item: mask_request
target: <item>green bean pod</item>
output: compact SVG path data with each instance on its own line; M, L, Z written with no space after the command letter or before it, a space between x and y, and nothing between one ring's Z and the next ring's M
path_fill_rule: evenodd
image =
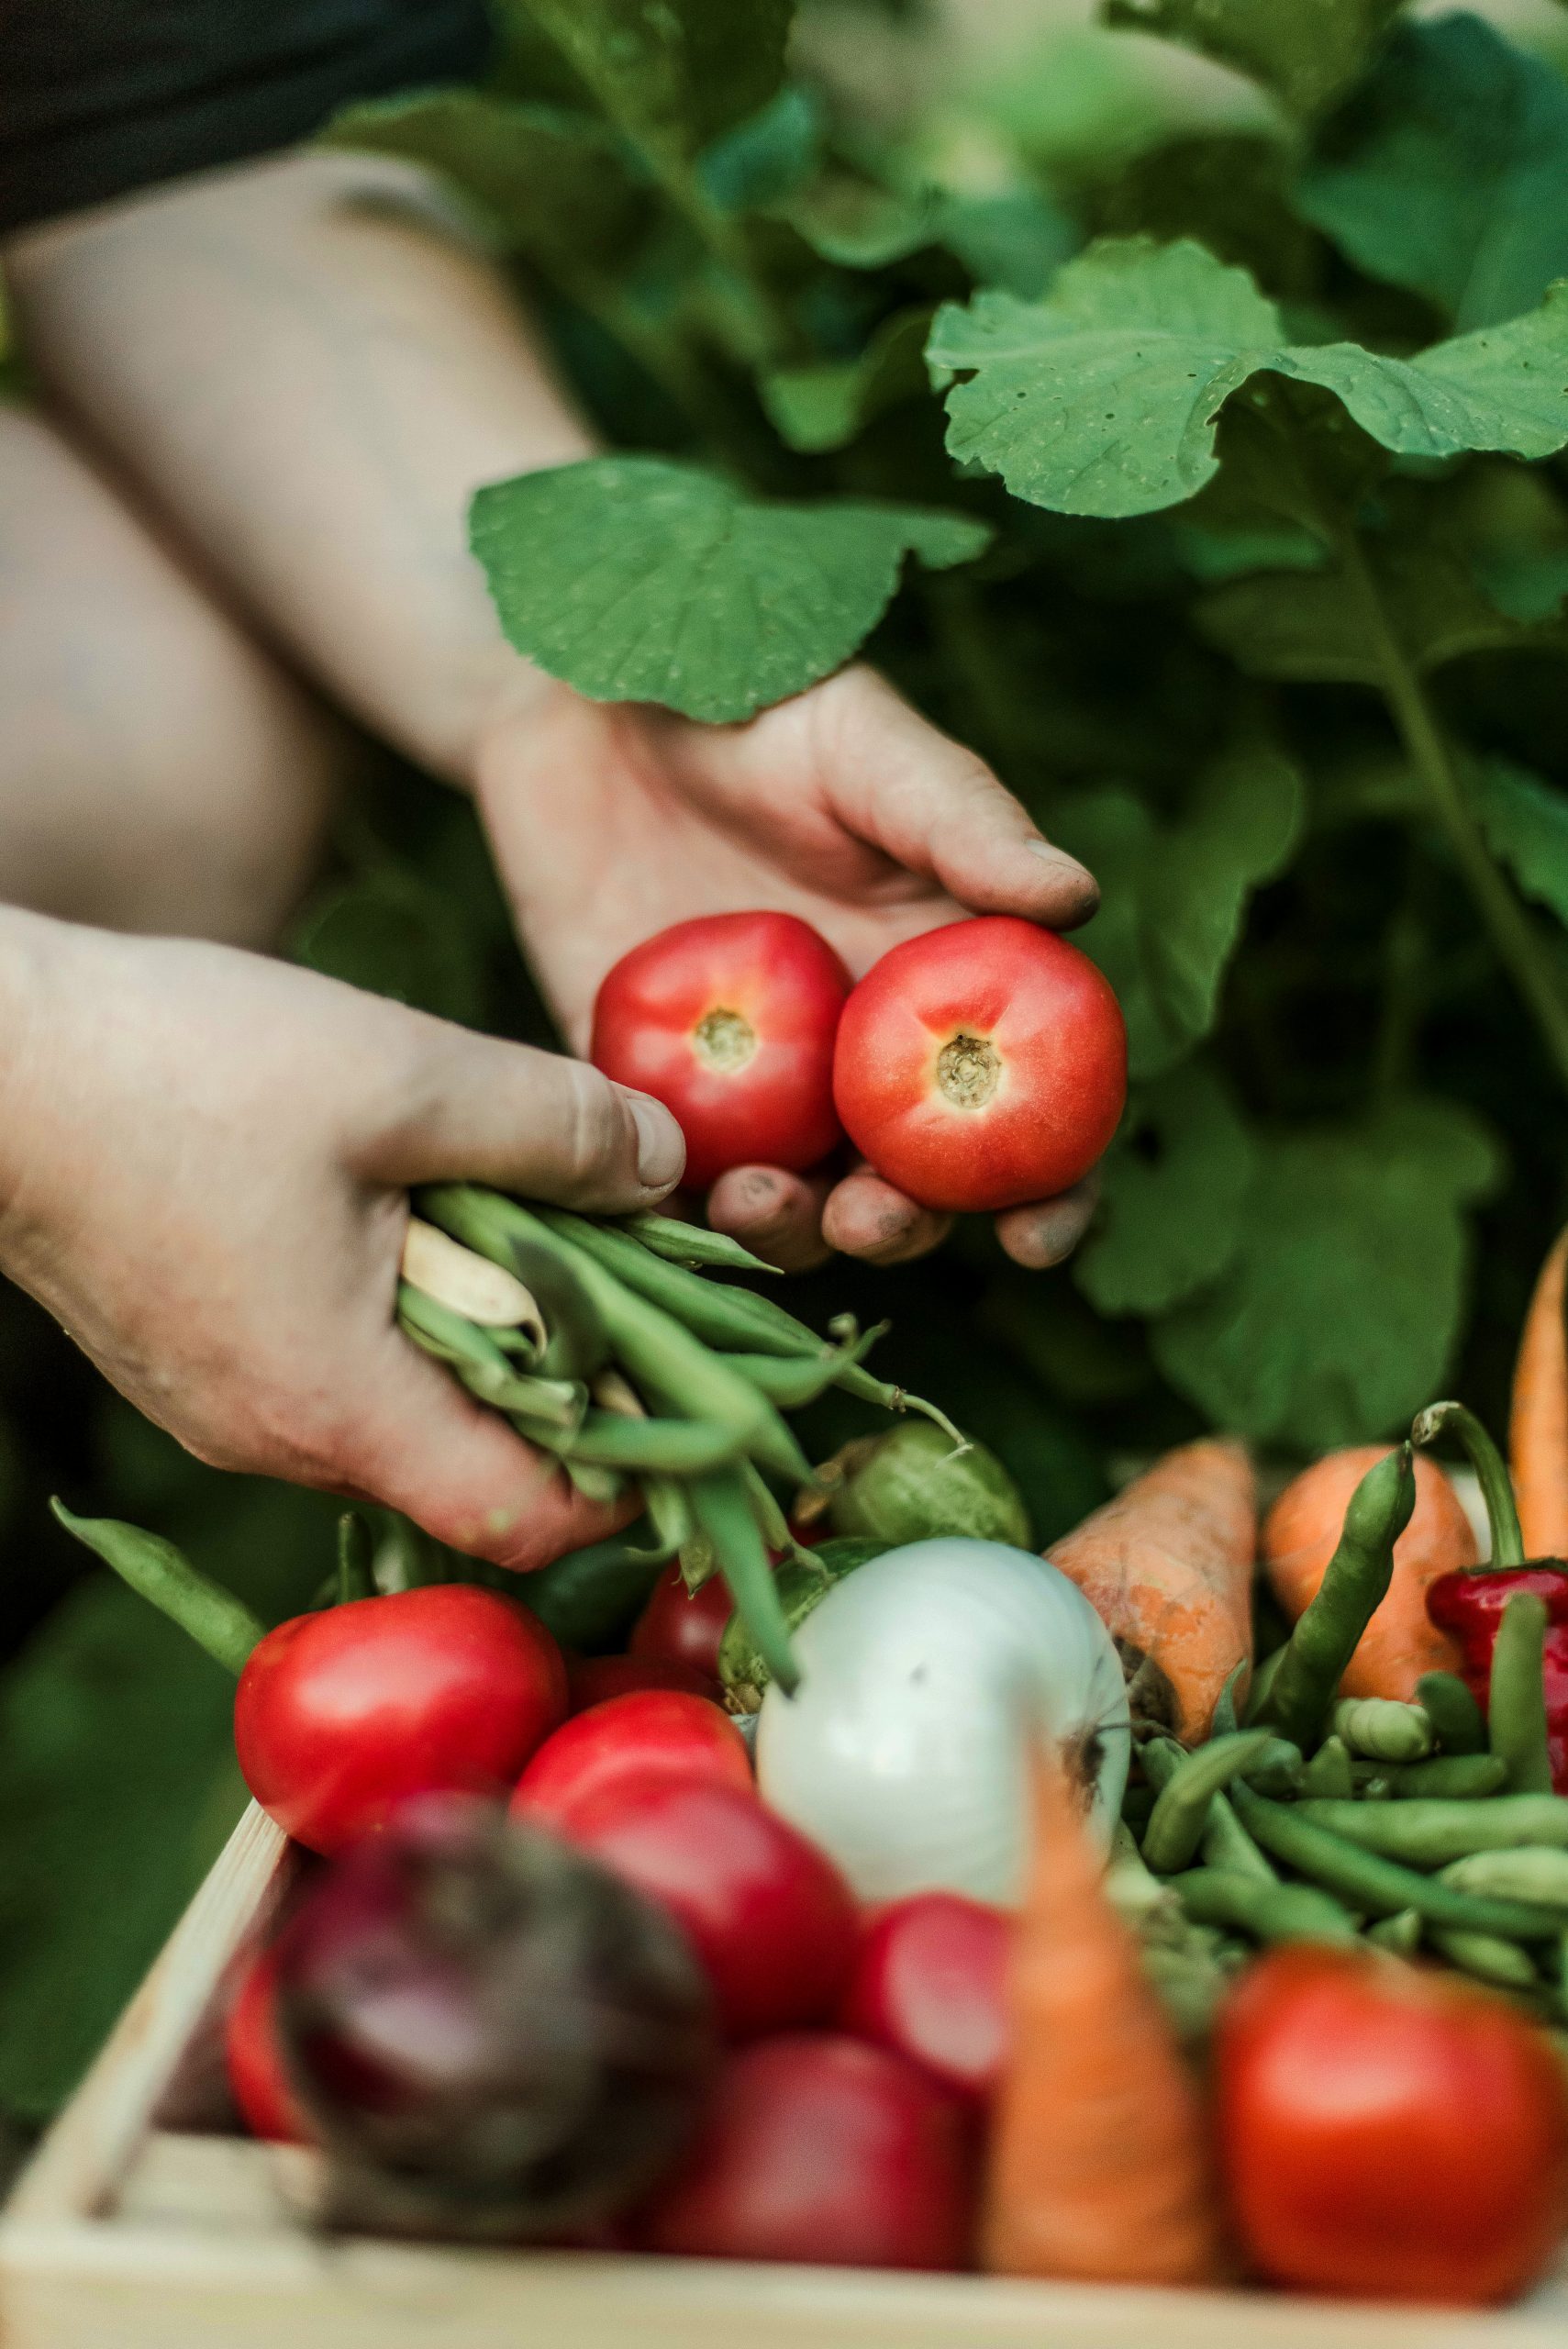
M1362 1846L1416 1868L1434 1869L1472 1853L1545 1843L1568 1849L1568 1799L1555 1796L1507 1796L1470 1800L1409 1799L1380 1804L1345 1800L1303 1800L1295 1807L1298 1817Z
M227 1670L238 1676L254 1646L265 1635L266 1626L239 1598L203 1574L173 1542L122 1520L77 1518L57 1496L50 1500L51 1512L62 1528L110 1566L127 1583L177 1624Z
M589 1408L577 1427L554 1438L531 1422L522 1431L559 1451L568 1462L589 1463L631 1471L647 1471L681 1477L702 1474L738 1458L742 1442L734 1429L698 1420L657 1417L639 1418Z
M1219 1790L1211 1800L1200 1851L1205 1865L1218 1870L1244 1875L1267 1885L1280 1881L1270 1861L1242 1826L1226 1794Z
M1471 1853L1444 1865L1440 1880L1462 1891L1484 1897L1532 1901L1568 1910L1568 1851L1559 1847L1528 1845Z
M1297 1792L1303 1797L1350 1799L1355 1789L1349 1751L1339 1735L1329 1735L1305 1765Z
M1251 1726L1262 1718L1271 1692L1273 1680L1284 1661L1287 1649L1281 1645L1258 1664L1254 1670L1246 1702L1241 1712L1242 1726Z
M1411 1446L1407 1442L1375 1464L1357 1486L1347 1508L1341 1536L1316 1594L1296 1621L1265 1698L1253 1716L1307 1751L1317 1742L1343 1674L1370 1620L1390 1587L1395 1543L1408 1523L1415 1504L1415 1486Z
M1398 1798L1482 1799L1503 1791L1507 1780L1507 1765L1498 1757L1486 1753L1437 1754L1426 1760L1387 1769L1393 1795Z
M1268 1742L1242 1772L1248 1783L1261 1792L1282 1798L1294 1795L1298 1789L1304 1775L1304 1763L1300 1749L1289 1741L1268 1733Z
M1533 1989L1540 1984L1537 1970L1529 1954L1517 1943L1488 1933L1438 1928L1429 1934L1432 1945L1457 1967L1494 1985Z
M1211 1738L1229 1733L1241 1726L1237 1707L1237 1691L1251 1670L1250 1661L1244 1658L1234 1666L1226 1679L1215 1706L1210 1729Z
M831 1386L841 1384L844 1371L854 1366L889 1325L879 1323L847 1345L819 1350L815 1356L788 1359L781 1356L731 1352L724 1358L734 1371L750 1380L774 1405L783 1409L798 1409L816 1400Z
M1417 1698L1433 1724L1442 1753L1451 1756L1477 1754L1486 1751L1486 1728L1481 1709L1464 1681L1457 1674L1432 1672L1421 1675L1417 1684Z
M639 1212L619 1219L617 1227L658 1257L689 1267L742 1272L781 1278L780 1268L753 1254L731 1236L654 1212Z
M374 1596L377 1588L374 1577L374 1536L369 1521L358 1509L342 1512L338 1521L337 1603L349 1603Z
M1187 1867L1202 1842L1213 1794L1226 1787L1250 1764L1257 1761L1273 1740L1268 1730L1253 1730L1222 1735L1185 1756L1170 1775L1160 1794L1143 1840L1143 1857L1156 1873L1168 1875Z
M1394 1699L1367 1698L1339 1700L1333 1709L1333 1729L1351 1752L1379 1762L1407 1764L1421 1761L1433 1752L1434 1735L1432 1721L1421 1707Z
M690 1497L698 1530L710 1541L739 1614L773 1677L787 1696L798 1686L799 1675L769 1555L745 1480L738 1468L730 1467L691 1481Z
M1354 1920L1339 1901L1314 1887L1262 1882L1251 1875L1203 1866L1168 1878L1190 1918L1201 1922L1238 1927L1257 1940L1268 1943L1303 1941L1350 1945L1358 1939Z
M1281 1806L1237 1783L1231 1796L1242 1823L1267 1853L1341 1897L1350 1906L1374 1915L1390 1915L1413 1907L1430 1923L1528 1940L1550 1937L1560 1922L1549 1907L1469 1894L1335 1834L1304 1814L1307 1806ZM1388 1810L1396 1817L1408 1807L1391 1804Z
M1419 1913L1413 1909L1404 1909L1390 1916L1376 1920L1366 1928L1366 1939L1376 1946L1400 1957L1410 1958L1416 1955L1421 1944L1423 1925Z
M1491 1662L1487 1717L1491 1752L1506 1764L1509 1790L1520 1794L1551 1792L1552 1785L1542 1665L1548 1611L1544 1598L1533 1592L1517 1591L1507 1600L1497 1627Z

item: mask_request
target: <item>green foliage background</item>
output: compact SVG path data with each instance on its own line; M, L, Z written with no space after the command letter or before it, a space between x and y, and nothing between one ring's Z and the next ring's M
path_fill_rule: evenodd
M503 0L493 83L359 107L330 136L433 164L506 257L617 456L483 493L473 537L512 640L583 690L733 718L828 672L862 645L938 720L981 749L1046 827L1101 874L1106 905L1084 936L1128 1007L1134 1087L1095 1230L1070 1270L1026 1277L974 1226L931 1264L888 1276L836 1266L802 1301L895 1316L885 1359L994 1441L1024 1483L1043 1539L1093 1505L1116 1458L1218 1422L1285 1456L1387 1432L1445 1386L1499 1417L1520 1312L1568 1188L1568 757L1560 717L1568 640L1568 93L1560 68L1463 14L1409 19L1393 0L1115 0L1106 17L967 78L917 12L774 0ZM0 2109L30 2124L62 2095L237 1809L222 1678L101 1575L67 1562L42 1510L46 1489L160 1523L270 1613L302 1604L324 1568L328 1512L308 1497L204 1475L96 1390L21 1299L0 1297L0 1599L17 1656L0 1683ZM293 941L313 964L506 1033L543 1032L468 813L415 777L390 774ZM1166 72L1161 40L1227 70ZM825 1447L846 1425L824 1409L810 1432Z

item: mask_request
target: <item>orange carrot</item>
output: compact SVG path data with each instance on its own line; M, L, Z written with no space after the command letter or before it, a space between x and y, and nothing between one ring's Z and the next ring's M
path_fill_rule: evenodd
M1458 1647L1427 1617L1426 1590L1440 1575L1476 1564L1478 1554L1473 1526L1449 1479L1436 1462L1419 1453L1415 1457L1416 1505L1409 1525L1396 1543L1391 1587L1363 1632L1340 1686L1347 1696L1413 1699L1422 1673L1460 1668ZM1330 1453L1302 1473L1286 1487L1265 1519L1262 1545L1268 1581L1287 1618L1294 1623L1316 1593L1339 1540L1348 1502L1366 1471L1385 1454L1387 1446L1371 1444Z
M1217 1702L1230 1673L1252 1657L1251 1577L1256 1548L1256 1487L1247 1450L1233 1440L1207 1439L1172 1452L1053 1547L1047 1555L1087 1597L1118 1643L1137 1714L1156 1722L1191 1746L1208 1736Z
M1100 1869L1061 1770L1041 1765L1037 1772L1036 1844L1030 1883L1015 1936L1008 1982L1009 2044L995 2112L981 2226L981 2261L992 2271L1016 2276L1148 2285L1196 2285L1220 2274L1219 2232L1201 2098L1141 1965L1136 1939L1104 1896Z
M1568 1232L1562 1232L1543 1264L1526 1319L1515 1372L1509 1434L1510 1463L1527 1557L1568 1556L1568 1337L1564 1326L1564 1279L1568 1258Z

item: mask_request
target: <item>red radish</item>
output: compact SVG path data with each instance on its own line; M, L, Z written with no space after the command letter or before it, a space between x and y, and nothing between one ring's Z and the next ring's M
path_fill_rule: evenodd
M665 1103L679 1121L687 1143L686 1184L704 1189L727 1169L746 1163L805 1170L823 1159L841 1139L831 1088L835 1030L851 982L841 959L809 925L789 914L757 910L712 916L678 923L645 941L617 963L602 982L595 1006L590 1057L606 1074Z
M993 915L946 925L890 949L855 987L840 1020L833 1070L835 1100L846 1131L877 1173L921 1204L941 1210L996 1210L1052 1197L1074 1185L1095 1164L1115 1133L1126 1098L1126 1026L1112 986L1084 953L1056 935L1017 918Z
M573 1716L541 1744L518 1780L511 1807L518 1816L564 1820L623 1781L695 1777L732 1787L751 1797L754 1786L747 1742L728 1715L713 1701L681 1691L653 1689L617 1696Z
M660 1577L628 1642L631 1654L643 1658L676 1661L694 1667L716 1680L717 1676L719 1646L733 1612L733 1600L722 1575L715 1575L695 1593L688 1590L678 1564Z
M847 1887L831 1864L798 1832L740 1787L694 1779L630 1777L606 1787L591 1800L574 1803L560 1821L560 1831L668 1910L683 1925L716 1990L722 2024L732 2038L751 2037L822 2020L833 2011L853 1961L857 1932L856 1909Z
M674 1658L631 1655L567 1658L570 1709L573 1715L623 1695L656 1690L672 1690L718 1702L721 1686L715 1677Z
M1005 1980L1012 1920L1001 1911L958 1894L939 1891L913 1895L877 1910L867 1923L840 2016L844 2028L903 2054L966 2100L983 2104L999 2076L1007 2042Z
M966 2265L971 2227L972 2181L968 2133L960 2107L920 2071L891 2052L825 2032L780 2036L733 2054L720 2076L695 2150L642 2212L638 2235L646 2249L684 2256L941 2270Z
M288 2077L283 2049L278 2036L276 2009L276 1958L270 1950L261 1950L250 1960L240 1980L225 2023L224 2044L227 2075L236 2104L250 2132L260 2138L280 2142L308 2143L314 2134Z
M241 1671L236 1698L235 1739L241 1771L252 1794L291 1837L326 1854L384 1824L401 1804L428 1793L500 1794L511 1787L534 1748L565 1718L567 1667L551 1633L520 1605L474 1586L450 1583L354 1601L286 1620L259 1641Z

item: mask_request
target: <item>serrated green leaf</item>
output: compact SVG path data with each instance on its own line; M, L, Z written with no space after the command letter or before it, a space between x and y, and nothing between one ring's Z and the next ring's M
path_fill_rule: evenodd
M481 952L461 906L448 894L403 867L387 864L323 891L306 907L290 941L295 959L328 976L463 1024L478 1025L484 1007L484 974Z
M1241 1213L1240 1251L1219 1280L1151 1328L1155 1358L1170 1381L1215 1422L1258 1440L1311 1451L1370 1440L1397 1426L1442 1387L1460 1325L1471 1254L1463 1210L1487 1195L1499 1177L1498 1153L1488 1130L1454 1104L1412 1097L1395 1101L1360 1124L1285 1130L1259 1141L1257 1172Z
M1196 1061L1135 1092L1122 1133L1104 1163L1102 1201L1094 1227L1074 1261L1076 1283L1100 1311L1113 1315L1162 1313L1221 1275L1239 1246L1241 1208L1255 1169L1251 1140L1233 1097L1218 1072Z
M1116 985L1128 1021L1130 1068L1136 1079L1151 1078L1171 1068L1214 1024L1225 970L1238 944L1251 892L1284 868L1300 836L1302 790L1296 770L1277 752L1262 748L1234 751L1203 774L1176 822L1160 822L1143 803L1118 788L1080 794L1051 807L1052 835L1095 871L1103 889L1101 907L1080 941Z
M1402 0L1106 0L1106 21L1120 28L1157 35L1186 46L1262 83L1291 111L1308 115L1329 105L1360 77L1402 5Z
M337 114L320 136L327 145L389 155L421 164L447 178L481 209L504 244L549 263L622 259L647 213L647 195L629 179L614 141L593 117L557 106L516 103L466 88L431 91L356 104Z
M1346 106L1297 182L1296 206L1367 273L1428 296L1463 329L1507 319L1539 304L1550 284L1568 273L1568 86L1551 66L1519 50L1475 16L1460 13L1399 28L1370 78Z
M1055 510L1114 518L1160 509L1190 497L1217 473L1216 423L1227 401L1253 376L1266 372L1330 391L1371 438L1396 454L1432 459L1480 448L1540 458L1568 441L1568 287L1524 317L1440 344L1409 362L1381 357L1352 344L1286 346L1278 315L1249 277L1186 239L1163 247L1138 239L1101 240L1062 270L1045 298L1031 305L997 291L939 310L927 353L935 384L948 386L948 449L956 460L997 473L1016 496Z
M1491 852L1510 870L1523 893L1549 908L1562 923L1568 924L1568 795L1509 761L1495 757L1487 761L1473 780L1472 803Z
M706 721L740 720L828 675L856 650L890 602L906 553L937 569L971 560L990 540L985 526L947 512L851 500L816 505L760 501L701 468L646 457L615 457L539 471L480 490L471 507L471 536L509 641L541 666L592 698L651 700Z
M690 161L717 139L754 117L774 97L783 77L784 51L793 16L793 0L748 0L744 7L724 0L525 0L528 12L617 126L650 150Z
M772 421L789 447L814 453L845 446L873 417L908 398L928 395L923 350L932 314L929 306L899 311L882 323L859 358L769 370L759 378L759 391Z

